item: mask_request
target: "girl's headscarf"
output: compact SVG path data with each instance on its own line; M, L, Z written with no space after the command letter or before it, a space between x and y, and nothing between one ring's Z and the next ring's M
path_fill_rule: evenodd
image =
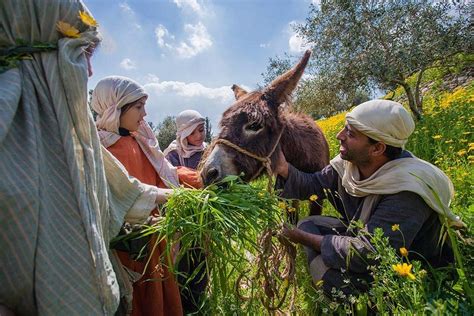
M121 108L126 105L136 101L147 95L142 86L131 79L125 77L115 76L110 76L99 81L92 95L91 106L98 114L96 124L98 129L101 142L105 147L109 147L118 141L121 137L118 132L120 121ZM179 185L177 170L166 160L162 151L160 150L158 142L152 130L146 122L142 121L137 131L130 133L137 141L141 148L160 177L168 187Z
M203 142L200 146L195 146L188 143L187 137L193 133L193 131L205 122L205 118L198 112L193 110L186 110L180 113L179 113L176 119L177 131L177 135L176 139L171 143L165 151L165 155L174 150L177 150L180 160L190 157L197 152L201 152L206 148L207 144ZM180 164L184 165L183 160Z

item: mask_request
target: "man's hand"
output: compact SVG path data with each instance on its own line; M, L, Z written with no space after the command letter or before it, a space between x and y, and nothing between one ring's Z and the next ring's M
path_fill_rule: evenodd
M300 243L298 236L298 233L299 229L287 223L283 223L280 232L280 234L289 239L291 242L296 243Z
M294 227L287 223L283 223L281 229L280 234L284 236L294 243L298 243L311 248L317 251L321 251L321 243L324 236L309 233L302 230L298 228Z
M273 168L275 174L279 175L285 179L289 178L288 177L288 163L281 149L282 148L280 148L277 153L277 158L275 161Z

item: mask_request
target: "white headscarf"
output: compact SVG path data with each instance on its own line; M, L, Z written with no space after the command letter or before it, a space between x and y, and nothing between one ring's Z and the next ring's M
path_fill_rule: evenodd
M445 173L433 165L416 157L410 158L403 158L392 160L386 163L367 179L361 180L358 168L352 163L342 159L339 155L330 161L331 166L335 169L342 180L342 184L348 194L358 197L364 197L370 195L396 194L402 191L409 191L418 194L434 210L439 214L447 216L452 225L461 227L463 224L459 217L452 213L449 206L454 194L453 184ZM346 122L367 136L391 146L403 148L415 127L414 122L407 110L400 103L384 100L373 100L361 104L354 108L346 117Z
M125 77L115 76L110 76L99 81L92 95L91 106L98 114L96 124L99 131L100 140L104 147L109 147L118 141L121 137L118 133L120 122L121 107L147 96L143 88L137 83L131 79ZM158 142L149 125L142 120L137 131L131 133L138 143L148 159L156 171L167 187L178 186L179 182L176 168L171 165L165 158L163 152L160 150Z
M205 122L205 118L198 112L193 110L185 110L178 114L176 121L177 128L176 139L168 147L165 151L165 155L174 150L177 150L180 160L190 157L197 152L202 152L207 145L204 141L200 146L195 146L188 143L187 137L193 133L193 131ZM183 160L180 164L184 165Z
M395 147L403 148L415 128L415 124L411 116L405 108L399 103L387 100L372 100L363 103L357 106L350 112L346 116L347 123L352 126L365 135L375 140L380 141L388 145Z

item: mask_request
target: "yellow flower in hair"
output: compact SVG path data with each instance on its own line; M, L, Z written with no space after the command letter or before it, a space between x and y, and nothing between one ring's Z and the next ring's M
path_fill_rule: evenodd
M62 21L58 21L57 24L57 30L65 36L68 37L73 38L77 38L81 35L79 35L79 30L68 23Z
M315 194L314 194L310 196L309 199L310 201L315 202L318 198L319 197Z
M399 229L399 224L396 224L392 225L391 229L393 230L391 231L398 231Z
M88 12L84 11L79 11L79 17L83 23L89 26L96 27L98 26L98 23Z
M414 280L416 279L414 275L411 273L412 265L410 264L404 263L402 264L392 265L393 270L399 275L403 277L407 277L412 280Z
M399 250L401 255L404 257L407 257L408 255L408 251L405 247L401 247Z

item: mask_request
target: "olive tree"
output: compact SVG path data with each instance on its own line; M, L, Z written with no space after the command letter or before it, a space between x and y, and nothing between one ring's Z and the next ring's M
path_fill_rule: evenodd
M418 120L423 112L420 88L423 73L427 68L442 65L446 59L460 52L473 52L472 27L469 20L472 13L472 4L468 1L418 1L400 0L396 1L364 0L357 1L347 0L321 1L319 6L311 5L309 15L305 23L296 26L296 31L313 49L313 61L317 70L332 74L339 85L343 86L347 84L358 87L369 87L375 85L381 89L391 89L398 85L402 86L406 94L410 109ZM413 75L416 75L413 83L406 80Z

